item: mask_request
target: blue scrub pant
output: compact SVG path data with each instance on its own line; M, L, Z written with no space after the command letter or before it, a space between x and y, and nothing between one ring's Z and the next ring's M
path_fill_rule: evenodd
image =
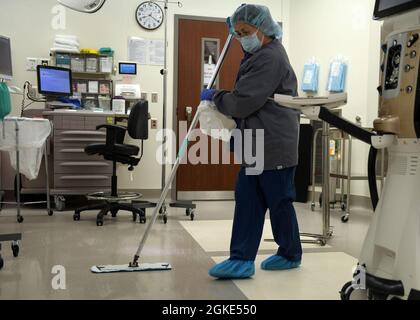
M275 242L280 246L277 254L291 261L300 261L302 257L302 250L298 224L295 210L293 204L296 196L294 182L295 168L290 168L281 170L265 171L260 176L247 176L244 168L242 168L239 174L235 194L236 204L230 251L230 259L239 260L255 261L257 253L261 240L267 209L269 209L273 235Z

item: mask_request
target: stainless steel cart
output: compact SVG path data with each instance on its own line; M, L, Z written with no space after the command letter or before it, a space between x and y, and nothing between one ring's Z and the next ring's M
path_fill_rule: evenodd
M347 223L350 217L351 191L351 181L368 181L367 175L360 175L352 174L352 161L353 139L351 136L341 130L334 128L330 128L330 139L340 142L339 152L337 156L336 165L336 170L331 170L330 175L330 205L340 204L340 207L343 213L342 220L343 223ZM313 212L316 207L315 201L316 193L316 178L315 174L316 162L316 156L317 138L322 129L318 129L315 133L313 144L314 144L314 150L312 166L312 197L311 208ZM382 150L380 173L376 179L381 182L381 188L383 187L385 176L385 150ZM337 198L337 189L338 181L339 179L340 191L340 196ZM320 204L322 207L322 194L321 192L320 200Z
M30 204L34 204L47 203L47 211L50 216L53 214L50 204L50 192L48 170L48 164L46 142L44 143L43 150L43 154L45 158L46 170L46 189L47 197L46 201L36 202L21 202L20 181L20 154L19 123L28 119L22 118L6 118L2 121L7 121L14 122L15 126L14 128L16 135L16 139L15 146L13 147L16 151L16 172L17 176L16 183L16 202L1 202L1 204L11 204L17 206L17 220L20 224L25 220L21 214L21 206ZM22 234L4 234L0 235L0 270L4 267L4 262L1 256L1 242L11 242L11 246L13 253L14 257L18 257L20 248L19 246L19 242L22 238ZM35 118L31 121L37 121ZM4 129L4 126L1 127Z

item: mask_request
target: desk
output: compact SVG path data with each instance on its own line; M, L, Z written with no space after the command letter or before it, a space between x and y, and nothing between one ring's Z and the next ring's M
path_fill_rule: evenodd
M88 156L84 151L86 146L93 143L106 143L106 131L96 131L97 126L103 124L113 124L116 116L112 113L77 112L67 111L43 112L44 116L52 121L54 128L52 142L53 140L52 151L53 186L51 193L55 197L58 210L65 210L62 201L64 195L83 195L93 192L106 191L110 191L112 172L112 164L99 156Z

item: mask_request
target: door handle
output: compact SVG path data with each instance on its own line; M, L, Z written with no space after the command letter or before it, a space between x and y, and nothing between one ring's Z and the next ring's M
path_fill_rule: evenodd
M188 106L186 108L186 117L188 122L191 122L192 121L193 109L192 107Z

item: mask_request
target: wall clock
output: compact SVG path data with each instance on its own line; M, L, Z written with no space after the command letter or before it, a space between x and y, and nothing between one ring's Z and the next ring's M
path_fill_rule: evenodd
M159 5L154 2L150 1L142 2L138 7L136 11L136 19L139 25L143 28L147 30L155 30L159 28L162 24L164 20L164 14L162 9Z

